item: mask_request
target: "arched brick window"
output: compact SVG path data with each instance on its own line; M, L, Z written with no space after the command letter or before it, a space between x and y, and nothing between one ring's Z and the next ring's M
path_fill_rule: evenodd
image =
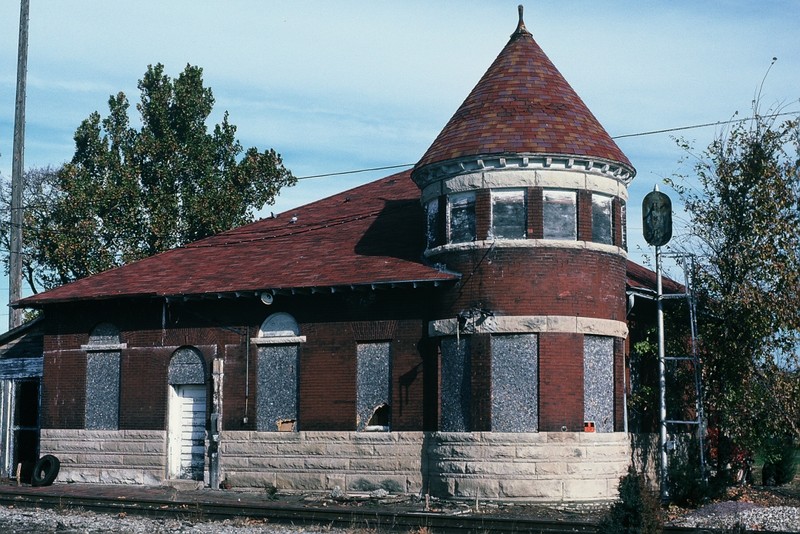
M190 347L185 347L176 350L171 359L168 370L168 383L171 385L178 385L205 384L206 380L206 374L204 361L202 356L197 349Z

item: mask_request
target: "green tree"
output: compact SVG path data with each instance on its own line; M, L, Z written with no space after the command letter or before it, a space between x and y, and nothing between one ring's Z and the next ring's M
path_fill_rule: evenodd
M800 436L800 400L796 374L800 336L800 132L798 118L778 123L774 113L760 115L756 104L752 118L736 124L716 139L696 158L692 177L670 181L680 195L689 216L689 237L683 245L697 254L698 268L694 278L698 297L700 347L703 364L706 408L711 426L716 428L720 437L720 468L728 463L736 448L723 446L728 443L748 450L769 453L771 439L788 434L794 437Z
M75 133L75 155L57 173L54 188L57 194L51 208L25 236L35 245L34 264L42 267L35 275L41 287L49 288L176 247L252 221L255 211L273 202L281 187L293 184L296 180L284 166L280 155L271 149L260 152L255 148L244 149L235 137L236 127L230 123L226 112L222 121L209 131L206 124L214 103L212 91L203 85L202 68L190 65L174 80L164 74L164 65L150 66L138 85L142 100L136 105L141 125L139 129L130 126L128 98L122 93L109 97L109 115L103 119L96 111L83 121Z
M38 226L38 222L44 220L52 210L59 195L56 187L58 170L50 167L28 169L23 176L23 191L22 196L24 205L23 220L23 226L24 238L22 242L22 273L25 283L34 290L41 287L40 273L46 268L38 262L40 258L36 249ZM0 186L0 246L5 250L10 250L11 205L11 180L3 180ZM9 269L9 255L3 254L3 261L7 273Z

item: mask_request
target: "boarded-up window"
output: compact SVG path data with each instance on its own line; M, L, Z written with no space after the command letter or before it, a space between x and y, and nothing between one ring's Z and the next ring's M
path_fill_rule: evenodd
M468 337L446 337L441 340L441 413L440 430L444 432L466 432L470 430L471 384L470 346Z
M359 343L357 348L357 431L388 431L390 427L391 379L391 342L372 342L370 343Z
M603 195L592 194L592 241L605 244L613 244L612 221L612 197Z
M270 431L297 430L297 418L299 347L296 343L288 345L268 345L259 347L257 364L256 429L260 431Z
M595 336L586 335L584 339L584 421L594 423L596 432L614 432L614 357L613 353L614 343L613 337Z
M512 190L499 190L491 192L492 208L492 236L498 239L526 239L527 217L526 199L525 190L519 189Z
M203 358L197 349L189 347L185 347L175 351L170 361L168 371L168 383L171 385L184 385L191 384L196 385L205 384L205 366Z
M538 337L534 334L494 336L491 339L492 362L491 366L492 388L492 432L538 432Z
M449 235L451 243L458 243L475 241L476 237L475 212L475 192L467 192L450 195L448 199L449 205Z
M427 248L432 248L438 245L439 221L439 200L437 198L428 202L426 206L426 218L427 222L426 229L426 236Z
M87 376L85 425L87 430L117 430L119 418L120 366L120 355L118 351L89 353L87 357Z
M543 193L543 238L548 239L573 240L577 240L577 226L576 193L573 191L551 190L545 190Z
M103 323L96 326L89 337L88 344L84 347L87 351L86 386L85 428L89 430L117 430L119 425L120 371L120 337L118 329L109 323Z
M298 381L300 360L299 339L300 328L297 322L289 313L279 312L268 316L261 325L256 342L260 345L258 349L256 381L256 430L261 431L298 431Z

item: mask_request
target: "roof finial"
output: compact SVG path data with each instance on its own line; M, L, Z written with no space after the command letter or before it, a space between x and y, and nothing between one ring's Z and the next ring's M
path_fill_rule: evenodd
M519 36L524 35L531 35L531 33L526 29L523 18L523 12L524 8L522 4L518 5L519 19L518 25L513 34L512 32L511 38L513 39Z

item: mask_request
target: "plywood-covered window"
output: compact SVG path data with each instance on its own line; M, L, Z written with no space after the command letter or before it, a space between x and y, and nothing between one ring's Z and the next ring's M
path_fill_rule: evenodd
M101 323L95 327L89 337L88 344L81 348L87 352L86 386L85 428L89 430L117 430L119 426L120 371L120 362L121 350L125 345L120 343L120 335L118 330L114 325L107 323Z
M576 193L573 191L557 190L543 190L543 237L546 239L573 240L577 240L577 220Z
M470 339L467 335L459 337L446 337L441 339L441 409L440 430L446 432L466 432L470 430L471 424L471 386Z
M476 240L475 201L476 197L474 192L466 192L451 194L448 198L448 216L449 242L454 243L471 242Z
M357 344L357 431L390 431L391 411L391 343L387 342L365 342Z
M596 432L614 432L614 338L605 336L596 336L586 335L584 339L584 418L585 422L593 426Z
M604 195L592 194L592 241L597 243L608 244L613 244L613 224L612 197Z
M491 222L491 235L498 239L525 239L527 234L527 214L526 191L522 189L509 189L507 190L492 190L491 195L491 207L492 211Z
M305 337L300 335L299 325L290 314L279 312L269 316L262 324L257 337L251 340L258 346L257 366L256 427L257 431L298 431L298 398L300 354L300 343L305 342Z
M538 336L534 334L520 334L518 335L498 335L491 338L492 361L491 366L492 392L492 432L538 432Z

